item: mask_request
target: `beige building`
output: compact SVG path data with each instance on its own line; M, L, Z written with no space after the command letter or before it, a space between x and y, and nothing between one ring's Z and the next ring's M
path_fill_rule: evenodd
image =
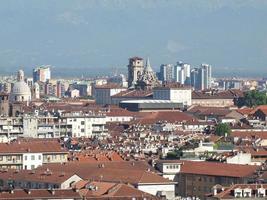
M34 169L46 163L62 163L67 162L68 152L66 149L62 148L60 143L56 140L38 139L32 139L28 140L21 140L9 143L0 143L0 168L21 169Z

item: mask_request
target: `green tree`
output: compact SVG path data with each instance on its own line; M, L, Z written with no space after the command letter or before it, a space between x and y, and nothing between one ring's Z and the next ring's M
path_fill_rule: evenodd
M216 135L221 136L225 136L225 135L229 136L231 132L231 129L229 125L225 123L220 123L216 126L215 133Z
M244 97L239 103L239 106L245 106L243 105L250 107L258 106L259 105L263 105L267 104L267 97L265 92L261 92L257 90L253 90L251 91L245 92Z

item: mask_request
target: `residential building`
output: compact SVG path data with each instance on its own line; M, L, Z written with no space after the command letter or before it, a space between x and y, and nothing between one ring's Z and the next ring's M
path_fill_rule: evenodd
M172 82L174 79L174 66L171 64L162 64L160 67L160 80L164 82Z
M254 175L259 166L248 165L230 164L220 163L216 162L196 161L174 160L163 160L157 162L157 168L163 173L163 177L169 178L169 179L179 183L176 189L177 194L183 197L197 197L204 200L206 194L211 192L214 185L219 184L225 187L233 184L248 183Z
M176 63L178 64L174 67L174 76L175 82L177 82L184 85L184 84L186 85L190 85L191 80L190 79L190 67L192 66L188 65L190 64L184 63L180 61L180 62Z
M51 73L50 66L42 66L35 68L33 71L33 81L36 82L40 81L43 82L49 81L51 78Z
M46 163L60 163L67 162L68 151L62 147L58 141L54 140L48 140L42 139L44 140L27 139L29 140L19 140L14 142L8 143L0 143L0 168L23 169L34 169Z

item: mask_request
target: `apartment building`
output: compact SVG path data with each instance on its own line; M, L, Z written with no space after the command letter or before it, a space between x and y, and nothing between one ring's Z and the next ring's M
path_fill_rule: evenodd
M206 194L212 192L212 186L219 184L225 187L234 184L245 184L249 182L251 178L259 167L259 166L232 164L221 163L201 161L199 162L195 161L175 160L165 160L163 161L158 161L156 165L158 170L163 173L163 177L167 178L176 182L178 182L178 186L176 188L176 194L183 197L199 197L200 199L204 199Z
M67 162L68 152L66 149L62 148L61 144L57 140L49 139L50 140L44 139L32 139L28 140L20 140L9 143L0 143L0 168L23 169L33 169L46 163L60 163Z
M88 137L107 136L108 132L105 126L108 119L105 115L87 114L76 113L72 113L67 115L63 115L59 117L49 116L32 116L10 117L0 117L0 143L10 142L20 137L41 138L55 138L72 136L73 137Z

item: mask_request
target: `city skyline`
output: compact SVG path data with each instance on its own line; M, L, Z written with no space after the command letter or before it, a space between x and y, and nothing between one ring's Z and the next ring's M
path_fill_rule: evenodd
M203 62L213 65L215 76L267 76L264 70L267 59L266 52L267 42L265 38L267 30L263 23L266 13L267 3L260 1L207 1L203 2L193 1L150 1L123 1L119 0L101 1L57 1L57 3L50 1L41 2L20 0L22 1L7 1L3 2L0 9L3 16L0 21L4 28L0 31L1 40L0 57L0 73L9 74L15 69L23 68L28 75L33 68L39 65L52 65L57 76L82 75L86 76L103 75L101 71L110 70L117 68L125 73L127 69L127 59L132 56L149 57L154 70L159 71L160 64L174 64L180 60L190 64L194 67L199 67ZM102 70L96 73L96 68Z

